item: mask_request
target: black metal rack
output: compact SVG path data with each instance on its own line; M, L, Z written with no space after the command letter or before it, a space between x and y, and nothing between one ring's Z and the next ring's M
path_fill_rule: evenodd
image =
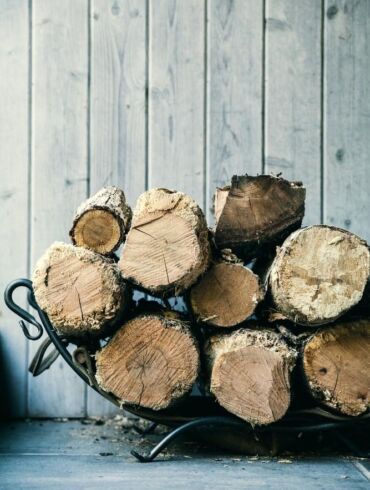
M215 403L209 396L190 396L187 402L175 408L158 412L133 406L124 406L125 410L151 421L152 425L142 435L148 434L158 424L167 425L173 429L146 455L142 455L134 451L130 452L141 462L151 462L170 444L175 440L186 433L203 430L227 429L256 434L271 433L285 433L296 434L323 431L337 431L338 438L342 440L357 456L369 456L359 450L352 440L347 439L340 429L362 424L368 424L370 420L370 414L355 418L340 416L318 407L304 410L288 412L282 420L266 427L255 427L229 414ZM33 295L32 282L27 279L18 279L10 283L5 290L4 297L6 305L21 318L19 323L26 338L33 341L41 338L45 330L48 336L41 345L30 365L31 373L36 376L47 370L60 354L82 380L87 383L102 396L117 406L121 408L119 401L111 394L102 390L96 382L88 345L77 344L72 355L68 350L71 340L60 336L49 321L48 317L38 306ZM27 297L29 306L37 311L40 322L28 311L16 304L13 299L14 290L25 287L28 291ZM26 323L33 325L36 329L36 333L32 334ZM48 348L52 343L55 349L46 356Z

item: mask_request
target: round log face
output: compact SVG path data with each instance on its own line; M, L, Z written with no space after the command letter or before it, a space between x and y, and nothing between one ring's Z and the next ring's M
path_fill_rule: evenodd
M79 219L74 228L74 240L77 246L83 246L100 253L108 253L116 249L121 240L121 228L117 218L112 213L107 210L99 209L92 209L85 212Z
M334 320L359 302L362 297L369 276L370 266L369 251L365 242L349 232L332 227L317 225L296 231L284 243L279 251L272 265L269 280L273 299L278 309L291 320L304 325L310 325L327 323Z
M85 317L103 308L101 291L103 287L102 276L96 264L88 264L83 268L81 268L81 261L76 257L70 257L67 262L62 255L59 260L55 260L49 271L47 278L48 285L46 291L45 298L50 304L59 305L59 315L68 322L73 322L77 323L84 320Z
M124 312L129 300L130 293L121 277L119 270L115 264L99 255L84 248L56 242L47 250L37 263L33 276L33 287L37 303L48 315L52 323L61 334L71 337L82 336L86 334L97 336L105 336L110 330L115 320Z
M261 425L268 424L278 420L286 413L290 403L290 390L288 365L278 353L256 346L248 346L240 349L222 354L216 359L212 372L211 392L215 395L220 404L230 412L251 423Z
M195 231L189 222L174 214L164 214L160 218L132 227L127 237L119 265L125 278L131 280L138 285L154 293L158 293L173 288L186 277L199 267L201 253L198 239Z
M360 321L349 325L343 324L317 334L306 344L304 351L304 370L313 394L325 404L345 414L355 416L366 412L370 407L370 323L366 321Z
M199 354L195 341L179 321L166 319L160 316L149 315L135 318L124 325L108 344L97 356L97 378L102 388L112 393L124 403L157 410L166 408L187 393L191 388L197 377L199 368Z
M190 302L195 315L202 321L211 325L222 327L231 327L239 324L247 319L254 311L257 304L263 297L263 293L258 278L252 271L241 265L224 263L220 263L214 265L191 290L190 297Z

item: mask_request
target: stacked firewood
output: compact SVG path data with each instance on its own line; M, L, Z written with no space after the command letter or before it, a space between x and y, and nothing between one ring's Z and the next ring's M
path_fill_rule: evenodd
M121 190L114 187L104 188L81 205L75 215L70 233L72 244L55 242L38 261L33 277L34 295L59 334L88 347L95 370L95 377L102 390L111 393L125 406L138 406L156 410L164 410L183 400L197 383L226 410L252 424L265 425L280 420L293 405L319 403L342 414L353 416L364 414L370 407L370 319L367 306L367 289L370 273L370 252L366 242L348 231L331 226L317 225L301 228L305 204L305 190L301 183L269 175L233 177L230 185L216 191L214 204L216 221L214 229L208 229L204 214L194 200L184 193L165 189L151 189L140 196L132 213ZM169 299L181 296L186 309L171 309ZM144 293L139 301L132 300L135 289Z

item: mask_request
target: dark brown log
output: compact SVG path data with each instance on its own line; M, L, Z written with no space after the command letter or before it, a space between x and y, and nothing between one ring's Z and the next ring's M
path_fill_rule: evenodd
M131 219L131 210L126 201L123 191L115 187L105 187L81 204L76 213L70 234L73 244L89 249L102 254L110 254L116 250L122 243L130 225Z
M367 285L370 272L370 255L367 243L348 231L333 227L322 225L316 225L298 230L289 236L278 251L269 271L269 283L271 294L275 309L291 321L304 325L319 325L333 321L342 315L360 301Z
M210 268L196 285L192 287L189 296L190 306L197 320L218 327L230 327L235 326L243 322L253 314L257 305L264 298L264 291L258 277L249 269L241 264L221 262L215 264Z
M84 248L56 242L47 250L37 263L33 276L33 287L37 303L48 315L51 322L60 334L70 337L88 336L103 337L110 333L113 326L123 315L131 299L130 290L123 280L118 268L112 261Z
M260 330L241 329L228 335L224 334L211 337L205 345L205 351L210 379L210 390L225 409L252 424L261 425L269 424L278 420L286 413L290 403L290 374L295 364L297 353L285 343L281 335L269 330Z
M336 324L332 327L316 332L305 344L303 355L304 372L313 396L323 404L347 415L358 416L368 411L370 407L370 320L354 320Z
M198 375L200 364L198 346L187 325L178 319L174 312L169 312L162 315L158 314L141 315L127 322L122 327L102 350L96 355L97 378L99 385L106 391L114 394L123 404L136 405L156 410L165 409L179 400L190 391Z
M216 220L215 241L219 249L230 248L238 255L245 258L255 257L264 246L279 243L292 231L300 226L304 215L305 191L300 182L290 182L282 178L265 175L255 177L247 176L233 176L231 185L217 190L215 196L215 214Z
M210 248L206 221L202 212L195 202L184 193L162 189L151 189L140 196L135 209L132 226L126 240L119 264L124 277L139 287L154 294L162 295L179 294L192 285L207 268L210 260Z

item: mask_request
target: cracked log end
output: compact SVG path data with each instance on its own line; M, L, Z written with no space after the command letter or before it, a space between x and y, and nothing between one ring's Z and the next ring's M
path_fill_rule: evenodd
M303 356L304 372L313 396L324 404L346 415L357 416L367 412L370 407L370 320L357 320L337 324L331 328L323 330L313 335L305 345Z
M139 287L152 293L165 296L173 293L178 295L194 283L201 274L207 269L210 258L210 249L207 226L203 213L194 201L184 193L163 189L151 189L140 196L134 213L132 226L128 234L119 264L124 277Z
M110 254L118 248L123 241L130 225L131 217L131 210L126 203L125 196L122 190L115 187L105 187L80 205L76 213L70 234L73 244L89 249L102 254Z
M269 271L269 283L274 304L277 310L294 322L304 325L318 325L333 321L359 302L363 296L370 272L370 256L367 244L357 236L345 230L323 225L316 225L298 230L289 236L278 251Z
M280 243L289 233L300 226L304 215L305 199L305 189L301 183L288 181L282 178L269 175L262 175L254 177L246 175L247 176L233 176L231 185L217 190L215 194L215 215L216 219L215 236L216 245L220 249L229 248L242 257L249 258L256 256L261 247L265 245Z
M231 327L239 324L244 321L253 314L257 305L264 298L264 291L257 276L249 269L240 264L235 264L222 262L214 265L210 268L196 285L191 289L190 296L190 304L193 312L198 320L217 327Z
M122 278L116 265L109 260L86 249L59 242L55 242L37 262L33 277L33 286L37 303L47 314L51 322L60 334L72 337L88 335L99 337L107 335L116 321L120 319L130 299L130 293Z
M259 425L264 425L272 423L283 417L290 404L290 374L295 364L296 356L296 351L288 347L280 335L268 330L252 330L242 329L230 334L224 334L211 337L206 345L205 350L210 376L210 390L214 395L221 406L235 415L252 424Z
M152 314L139 316L125 323L105 347L97 354L96 361L98 383L105 391L113 393L123 404L136 405L156 410L165 409L180 399L190 391L198 375L200 365L198 348L196 342L189 329L184 323L168 315L157 315Z

